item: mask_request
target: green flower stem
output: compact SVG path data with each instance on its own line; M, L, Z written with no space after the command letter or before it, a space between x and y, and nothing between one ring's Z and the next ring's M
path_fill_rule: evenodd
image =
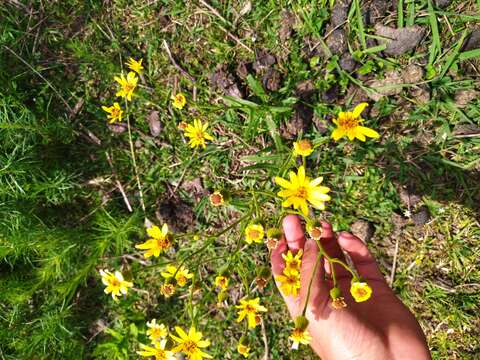
M127 121L127 125L129 140L130 150L132 162L132 165L134 169L134 172L139 192L140 200L140 204L144 213L146 212L145 204L144 202L142 186L141 185L139 176L138 171L134 149L131 130L130 119L128 109L128 102L126 99L125 101L126 117Z
M345 268L345 269L351 273L352 277L354 280L358 280L359 277L358 276L349 266L342 261L336 258L332 258L331 261L331 262L336 263L340 265Z
M323 255L320 252L319 255L317 257L311 279L310 278L309 285L307 290L307 294L302 314L305 318L305 316L311 292L311 288L313 283L313 280L315 277L316 272L321 261Z

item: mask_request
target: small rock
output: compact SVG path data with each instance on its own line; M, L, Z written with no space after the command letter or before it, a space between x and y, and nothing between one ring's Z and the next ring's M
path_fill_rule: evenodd
M162 125L159 120L159 112L157 111L151 111L147 118L151 135L155 137L159 135L162 130Z
M416 206L421 200L421 197L409 189L404 187L399 186L398 192L401 202L408 208Z
M315 127L319 133L323 135L327 133L328 131L328 123L326 119L322 118L321 118L315 114L312 121L313 121Z
M281 135L285 138L290 140L295 139L302 133L306 133L308 129L311 124L313 116L313 109L310 107L302 103L298 103L294 105L294 112L290 121L281 125L280 129Z
M445 7L449 5L452 1L453 0L435 0L435 2L436 6L441 7Z
M330 104L331 104L337 101L339 97L339 90L337 84L332 85L329 89L322 93L321 97L323 102Z
M359 237L362 241L366 243L367 242L371 239L374 233L374 228L373 224L367 221L363 220L356 220L351 226L351 231L355 236Z
M220 90L224 95L226 95L239 98L243 98L243 95L233 75L227 72L224 65L218 65L214 73L210 77L210 83L212 88Z
M424 35L424 28L417 25L404 27L398 29L385 26L381 24L376 24L375 27L376 35L386 38L386 40L377 40L381 43L386 43L387 45L386 49L384 50L385 54L394 56L402 54L415 48L420 42Z
M352 0L337 0L332 10L331 15L331 23L333 27L341 26L347 20L348 16L348 11L351 1Z
M368 96L375 101L379 100L384 96L389 96L401 94L402 88L400 85L403 84L403 79L399 72L393 70L385 73L385 78L381 80L373 80L368 82L368 85L373 91L367 93Z
M458 91L455 95L455 104L459 107L463 107L467 106L470 102L479 96L479 92L473 89L470 89L466 90L462 90Z
M409 84L413 84L421 81L423 77L424 73L423 68L417 65L411 64L410 63L402 72L402 77L405 83Z
M480 29L474 29L467 38L462 46L461 51L467 51L476 49L480 48Z
M339 63L340 67L344 70L348 72L350 72L354 71L357 65L357 63L349 52L345 52L341 57Z
M120 134L126 131L127 129L127 125L124 123L114 123L110 124L110 122L107 126L113 133Z
M268 68L277 62L274 56L270 54L267 50L263 49L257 49L256 52L256 60L253 64L253 69L258 73L262 73Z
M427 223L430 219L430 213L427 207L426 206L422 206L417 212L413 214L411 218L415 225L423 225Z
M236 69L236 75L237 75L239 79L245 80L250 72L251 72L251 63L246 62L244 61L240 61L237 66Z
M313 81L313 80L310 79L299 82L296 86L295 93L295 95L298 97L303 100L308 100L313 95L314 95L317 90Z
M294 25L295 25L295 14L292 12L284 9L281 14L281 24L279 32L279 37L282 43L283 42L284 42L290 38L292 34L292 30Z
M281 79L281 75L279 71L275 69L269 68L266 72L262 79L263 86L268 90L273 91L277 91L280 89Z
M416 87L411 87L409 90L410 94L413 98L413 100L419 104L425 104L429 102L431 97L430 92L425 86L414 86Z
M328 27L326 32L331 34L326 38L326 44L332 53L338 55L342 54L348 50L347 42L347 37L344 28L338 28L332 31Z

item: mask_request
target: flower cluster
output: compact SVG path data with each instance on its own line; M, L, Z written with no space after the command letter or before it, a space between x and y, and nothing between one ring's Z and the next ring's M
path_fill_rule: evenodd
M163 263L154 263L152 267L161 266L160 274L163 279L159 291L162 296L169 298L190 288L190 300L200 287L195 285L203 274L189 271L187 267L192 265L190 257L173 259L180 238L189 236L194 241L205 240L205 245L188 256L199 255L221 235L237 227L241 229L236 252L241 251L242 240L247 243L246 247L264 243L269 250L275 249L283 234L261 211L263 203L258 204L255 190L251 189L252 203L249 214L216 236L196 234L173 234L167 224L152 225L145 229L148 237L134 246L142 252L136 255L148 264L164 257L169 260ZM320 254L318 261L327 261L332 266L342 266L353 275L349 293L356 302L367 301L372 295L372 288L346 264L339 259L329 257L321 245L322 227L312 217L316 210L324 210L331 199L331 189L324 185L323 173L311 174L307 166L313 154L319 151L321 144L318 139L310 140L307 133L305 138L296 139L289 153L289 160L269 183L268 191L259 190L258 194L266 194L282 205L282 213L291 213L301 215L306 220L308 236L317 242ZM166 325L153 320L146 322L146 334L151 343L140 345L139 355L164 360L177 359L179 353L190 360L199 360L213 357L204 350L211 344L193 324L188 331L179 326L175 326L175 333L171 333ZM145 83L143 61L130 58L126 64L129 71L113 77L118 87L116 96L123 98L125 111L117 101L110 106L101 106L110 124L127 120L132 161L141 198L143 202L139 177L136 167L129 120L128 105L134 98L143 99L136 93L140 82ZM253 290L249 289L246 297L241 298L235 306L237 310L237 323L243 323L246 329L254 329L262 323L262 313L269 311L260 302L260 297L251 296L251 292L263 292L271 275L269 268L259 266L255 271L256 275ZM364 119L360 116L368 104L362 103L355 107L353 111L341 111L333 121L336 127L329 136L336 142L345 137L352 141L356 139L365 142L367 138L377 139L380 135L374 130L363 126ZM303 250L293 252L289 250L282 255L285 265L281 274L274 277L283 296L299 297L302 284L311 283L310 279L301 279ZM190 121L181 121L178 125L189 148L194 149L194 160L198 149L206 149L208 142L214 141L207 122L195 117ZM214 271L216 275L210 290L217 293L217 305L227 307L236 279L235 273L228 267ZM101 269L100 274L106 292L116 301L133 287L133 282L125 280L120 271L112 271ZM210 192L203 200L210 203L212 211L221 211L236 206L233 196L248 193L221 187ZM293 349L298 349L300 344L307 345L311 341L304 309L303 315L298 317L289 337ZM182 116L194 109L192 103L187 104L187 95L176 91L176 86L170 98L170 112ZM333 286L330 292L331 308L340 309L348 306L332 271ZM250 356L251 347L245 333L237 342L237 352L245 358ZM272 185L277 187L276 194L270 190ZM130 279L131 270L125 275ZM194 316L191 323L196 324ZM194 111L197 116L202 112ZM147 207L142 203L144 212ZM309 297L310 291L305 291Z

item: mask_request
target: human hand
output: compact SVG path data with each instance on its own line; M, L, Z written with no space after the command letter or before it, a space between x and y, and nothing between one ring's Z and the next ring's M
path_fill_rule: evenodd
M373 291L371 298L364 302L355 302L350 293L352 274L343 267L335 264L334 269L338 283L337 287L341 289L347 307L339 309L333 309L329 291L333 286L330 264L322 257L316 271L314 270L319 254L319 248L315 240L306 238L299 216L289 215L283 221L284 235L271 254L272 271L275 276L281 275L285 267L285 262L281 255L289 250L294 254L303 249L303 254L300 275L300 289L297 297L282 295L293 319L298 318L306 308L305 317L309 320L308 330L312 338L310 344L313 349L323 360L364 359L368 360L413 359L418 360L431 359L424 335L414 316L396 296L387 284L375 261L365 244L357 237L345 231L336 236L330 224L322 222L322 235L319 241L324 251L331 257L346 261L342 250L349 255L359 275L369 284ZM311 278L312 282L309 296L307 295Z

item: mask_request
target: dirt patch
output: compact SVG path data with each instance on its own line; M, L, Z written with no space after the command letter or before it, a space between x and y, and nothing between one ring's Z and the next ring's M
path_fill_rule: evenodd
M175 232L184 232L193 228L196 221L194 213L191 207L185 202L179 198L172 198L170 199L165 199L159 202L157 208L155 215L158 220L162 223L167 223L170 228Z
M296 22L295 15L293 12L287 10L283 10L281 14L281 20L280 24L281 24L279 32L279 38L282 43L286 41L291 37L293 32L293 28Z
M210 84L213 89L218 91L225 95L233 97L242 98L244 97L244 95L234 76L230 73L228 71L225 65L219 65L214 72L210 77Z
M373 225L373 224L368 221L362 220L356 220L351 226L351 231L355 236L359 237L362 241L366 243L367 242L371 239L374 233L375 229Z
M398 71L390 71L385 74L385 78L380 80L372 80L367 82L367 84L373 91L366 93L372 100L377 101L386 96L399 95L402 91L402 87L398 85L403 84L403 79L401 75Z

